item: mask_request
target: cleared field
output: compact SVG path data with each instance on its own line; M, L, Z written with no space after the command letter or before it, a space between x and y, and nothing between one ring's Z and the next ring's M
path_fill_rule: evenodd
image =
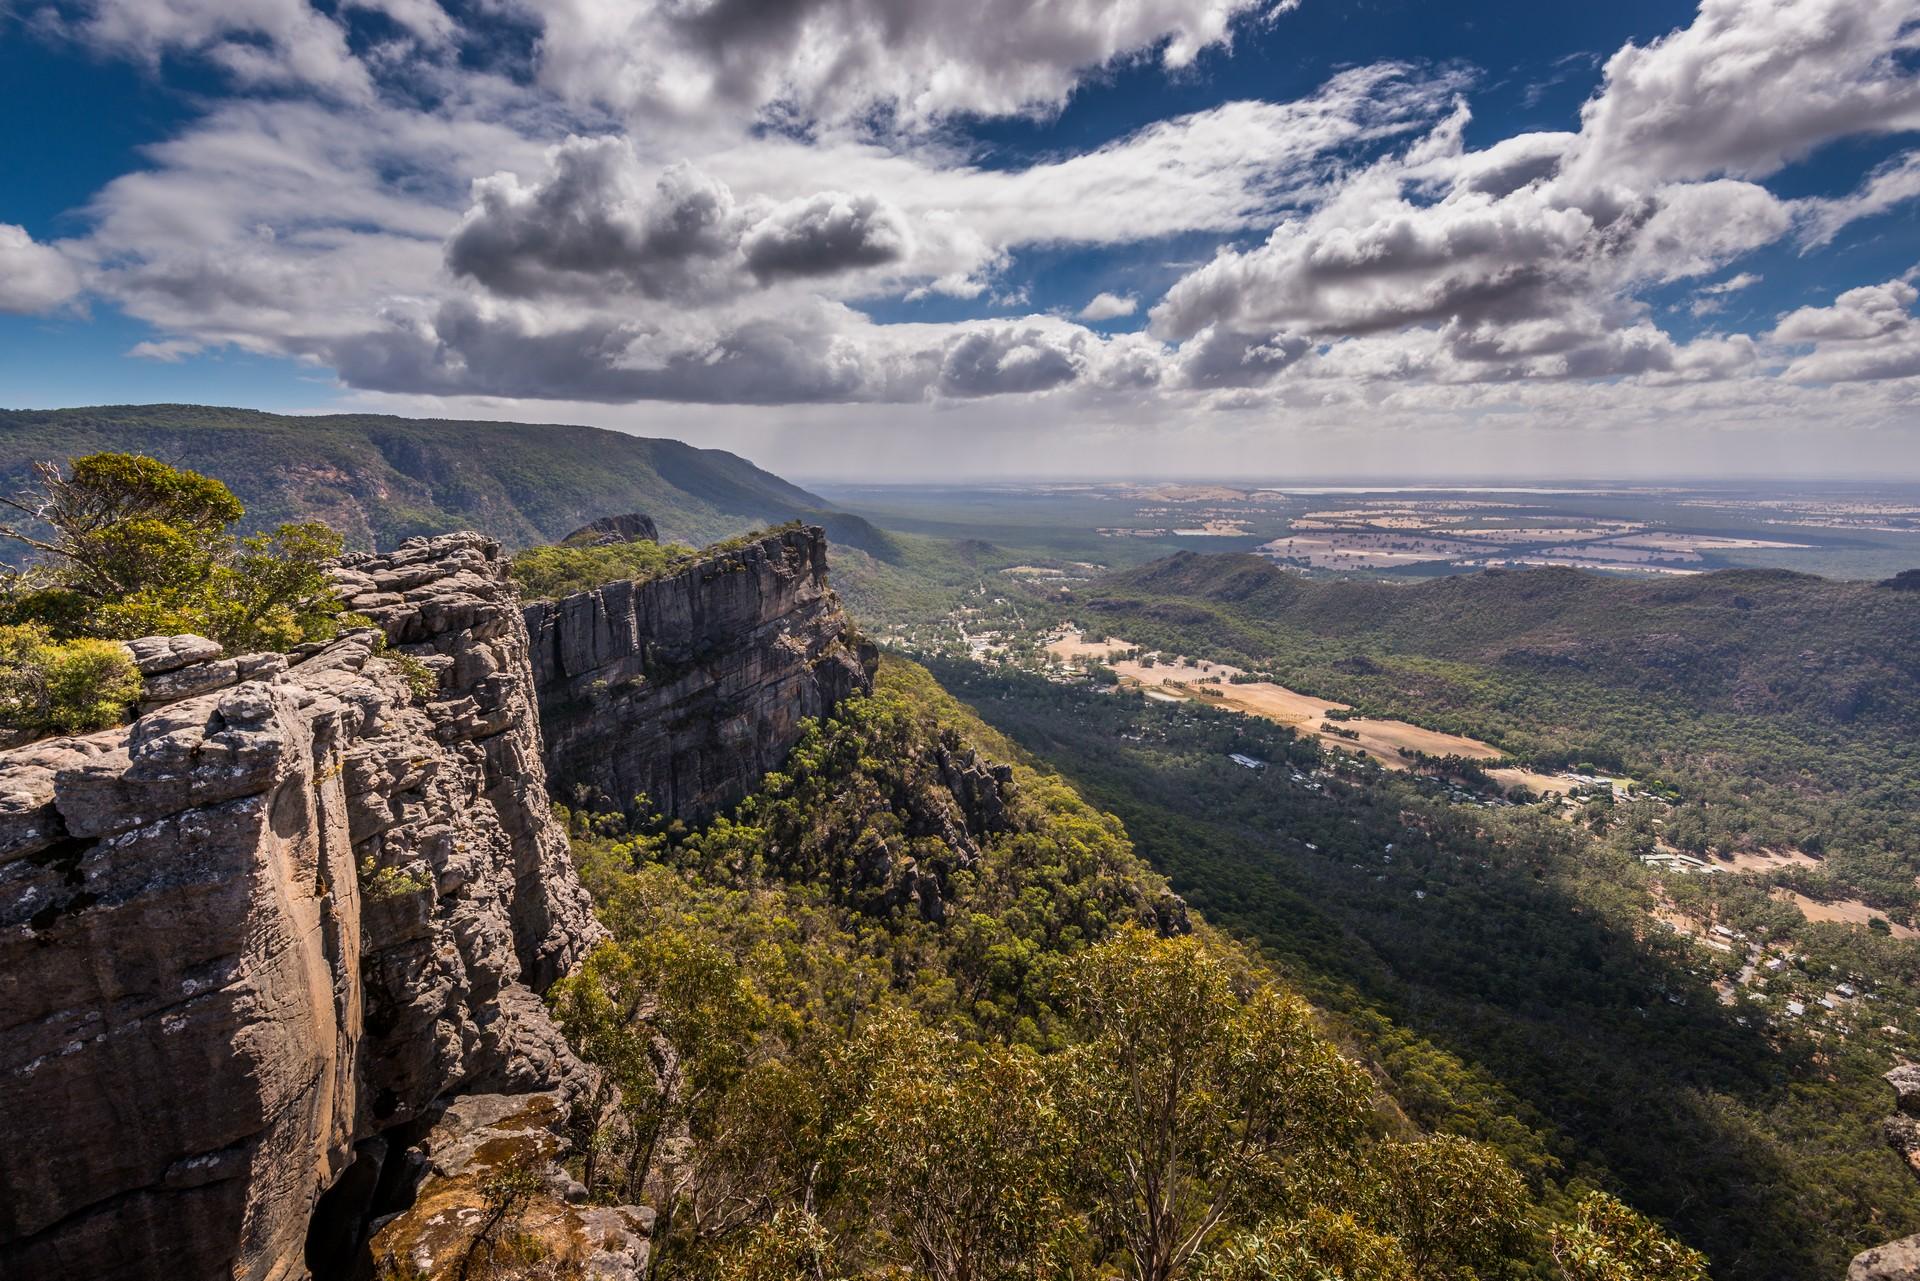
M1702 534L1651 528L1644 522L1613 518L1567 520L1541 509L1507 515L1473 505L1465 512L1449 510L1455 503L1369 504L1316 510L1294 520L1287 532L1258 548L1261 553L1305 571L1380 572L1445 562L1460 570L1504 566L1550 566L1642 575L1684 574L1708 566L1708 559L1732 552L1808 551L1810 545L1738 534Z
M1502 754L1488 743L1392 720L1357 718L1329 721L1328 713L1349 710L1346 704L1313 697L1269 681L1233 683L1232 678L1245 672L1227 664L1115 658L1136 648L1118 637L1092 641L1071 628L1047 644L1048 651L1067 661L1090 658L1107 663L1128 683L1160 701L1188 698L1291 725L1346 750L1362 752L1392 769L1409 768L1401 748L1436 756L1454 755L1473 760L1495 760ZM1574 783L1518 768L1490 772L1506 786L1523 785L1537 792L1567 792ZM1353 734L1353 738L1327 732L1330 724Z
M1766 873L1791 868L1818 868L1821 861L1802 851L1789 849L1785 850L1761 850L1737 853L1726 859L1718 860L1736 872Z
M1701 569L1637 563L1587 557L1562 559L1540 556L1515 556L1511 557L1493 557L1459 562L1464 566L1477 567L1551 566L1611 572L1685 576L1701 573Z
M1316 568L1369 568L1448 560L1485 551L1484 545L1465 542L1388 533L1345 532L1319 536L1282 536L1260 546L1259 551L1271 557L1304 561Z
M1064 634L1050 641L1046 650L1065 660L1088 657L1105 661L1112 654L1133 648L1125 642L1111 639L1088 640L1084 633L1069 628Z
M1567 795L1581 784L1573 780L1519 768L1500 768L1487 771L1488 775L1507 788L1521 786L1541 795Z
M1234 519L1208 519L1199 527L1176 528L1172 532L1175 536L1186 537L1229 537L1246 535L1250 529L1248 521Z
M1884 917L1882 913L1857 900L1836 900L1823 902L1783 887L1776 887L1770 894L1776 901L1794 904L1809 921L1845 923L1865 927L1874 917ZM1892 937L1906 939L1920 938L1920 930L1896 924L1890 924Z
M1566 541L1592 540L1611 537L1621 532L1619 528L1582 526L1562 527L1533 527L1517 526L1460 529L1446 531L1449 535L1505 543L1529 543L1547 540Z
M1620 547L1644 546L1658 550L1674 552L1747 549L1804 549L1808 544L1747 538L1682 534L1666 535L1638 535L1614 544Z
M1642 565L1688 563L1697 563L1702 559L1698 553L1689 548L1672 549L1651 547L1633 543L1609 541L1601 543L1588 543L1577 546L1563 545L1545 549L1540 555L1558 558L1598 558L1625 564Z

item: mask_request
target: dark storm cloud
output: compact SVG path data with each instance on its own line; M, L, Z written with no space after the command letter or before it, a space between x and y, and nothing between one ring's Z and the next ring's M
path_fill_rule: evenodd
M649 183L625 138L573 138L551 150L549 172L531 185L508 173L476 181L473 203L446 245L448 268L506 298L629 294L684 303L722 299L779 279L825 277L899 262L912 242L904 214L876 196L826 192L780 204L762 200L742 205L725 184L686 163L670 166Z

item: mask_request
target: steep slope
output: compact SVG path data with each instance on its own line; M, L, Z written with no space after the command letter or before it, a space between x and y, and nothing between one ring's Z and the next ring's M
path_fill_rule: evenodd
M848 694L869 688L876 652L856 635L827 582L828 539L821 528L792 527L710 555L676 572L642 582L618 582L525 607L536 684L547 737L547 769L560 796L592 795L601 805L626 809L641 795L659 815L689 820L700 819L741 798L762 775L780 764L810 718L823 714Z
M730 453L583 426L409 419L375 415L288 416L241 409L157 405L0 412L0 483L9 493L26 483L29 464L104 450L141 452L227 482L247 507L249 527L267 527L288 519L321 519L343 533L354 548L391 547L408 537L479 528L511 548L555 540L607 512L638 510L651 514L665 537L697 544L828 507L824 501Z

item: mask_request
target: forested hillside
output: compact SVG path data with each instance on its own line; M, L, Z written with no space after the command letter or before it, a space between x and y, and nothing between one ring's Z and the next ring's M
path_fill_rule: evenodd
M590 427L412 419L375 415L292 416L205 406L155 405L0 412L0 489L15 493L28 483L30 464L108 451L140 453L223 480L245 506L248 530L269 528L285 520L318 520L340 532L352 548L388 548L411 536L478 528L514 547L558 540L588 521L612 512L643 511L654 518L664 536L696 544L800 516L826 517L837 539L884 548L884 537L857 519L824 512L826 502L732 454Z
M1251 953L1190 916L1135 852L1125 830L1058 777L1003 760L1023 755L908 663L885 661L872 696L854 698L814 727L759 793L705 827L632 830L616 816L571 815L576 860L614 937L551 997L569 1037L622 1087L581 1119L579 1175L596 1196L617 1200L646 1188L659 1212L653 1240L658 1275L768 1281L796 1278L1129 1276L1147 1281L1454 1281L1527 1276L1585 1281L1698 1281L1700 1261L1618 1202L1550 1181L1537 1151L1506 1144L1521 1167L1451 1122L1426 1135L1399 1100L1424 1096L1438 1051L1404 1056L1385 1091L1365 1054L1382 1043L1320 1018Z
M1300 579L1255 557L1182 555L1097 582L1060 607L1133 642L1235 662L1307 692L1434 728L1477 736L1538 767L1585 765L1630 774L1680 798L1664 837L1679 848L1702 853L1788 847L1823 858L1824 878L1891 912L1911 911L1920 864L1920 736L1920 595L1889 584L1840 582L1778 571L1728 571L1641 583L1572 570L1492 571L1403 587L1368 582Z
M1619 804L1570 824L1541 807L1463 803L1441 782L1334 755L1282 725L1194 703L1173 704L963 661L933 664L944 686L1122 820L1137 849L1206 919L1247 939L1376 1063L1397 1106L1426 1129L1471 1137L1498 1148L1549 1205L1598 1185L1665 1219L1712 1259L1714 1277L1777 1281L1840 1277L1855 1251L1920 1227L1920 1189L1880 1136L1889 1095L1880 1074L1913 1052L1920 946L1853 926L1808 922L1741 876L1666 877L1637 860L1665 818L1658 802ZM1698 925L1691 937L1666 926L1680 914L1724 927L1730 944ZM1755 963L1749 938L1779 962ZM1229 752L1268 764L1242 769Z

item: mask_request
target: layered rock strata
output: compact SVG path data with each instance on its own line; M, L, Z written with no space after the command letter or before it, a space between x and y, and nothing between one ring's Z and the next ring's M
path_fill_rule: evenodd
M587 1082L536 995L601 936L548 803L525 628L495 543L471 534L410 542L391 555L350 557L337 572L342 594L375 625L298 655L226 657L199 638L159 638L131 645L147 685L141 716L130 727L0 752L0 1103L11 1154L0 1166L0 1276L301 1278L315 1203L356 1159L385 1151L382 1133L432 1115L452 1093L553 1091L563 1100Z
M710 555L681 571L648 581L620 582L525 607L545 739L547 771L559 800L640 814L639 797L653 813L695 822L738 800L784 760L808 718L820 716L849 694L869 689L877 653L856 635L827 581L827 542L822 529L794 527Z

